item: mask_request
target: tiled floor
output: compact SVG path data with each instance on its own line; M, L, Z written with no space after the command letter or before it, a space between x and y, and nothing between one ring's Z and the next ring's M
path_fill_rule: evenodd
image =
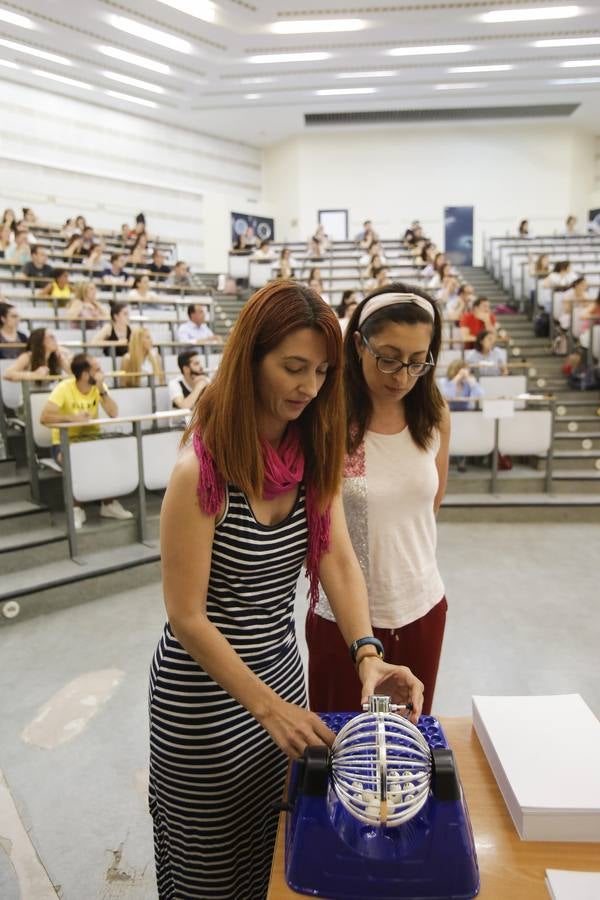
M57 895L65 900L147 900L154 897L151 824L146 812L145 787L147 760L147 674L149 661L164 620L159 584L90 602L0 630L0 846L0 895L3 900L50 900ZM598 648L600 644L600 525L441 524L438 554L449 601L449 617L434 712L449 715L468 715L472 693L518 694L579 692L600 716L600 680L598 676ZM8 856L18 862L19 880ZM299 593L299 620L305 606Z

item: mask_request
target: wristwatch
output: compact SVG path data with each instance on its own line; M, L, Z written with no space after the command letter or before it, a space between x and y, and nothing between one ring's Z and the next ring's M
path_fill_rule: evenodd
M374 636L366 636L353 642L350 647L350 653L353 663L356 663L356 657L359 649L364 646L369 645L373 645L377 651L377 655L382 659L384 658L384 648L382 642Z

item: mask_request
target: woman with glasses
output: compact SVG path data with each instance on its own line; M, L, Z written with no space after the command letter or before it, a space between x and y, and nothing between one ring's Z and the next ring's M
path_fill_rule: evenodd
M449 410L435 382L434 371L441 344L441 317L436 305L425 293L397 282L372 294L357 306L345 332L345 386L347 410L347 453L345 461L343 499L351 540L367 581L371 619L385 659L408 666L425 685L424 712L431 710L444 630L447 605L436 559L436 514L443 497L447 481L450 425ZM310 706L317 711L352 710L360 708L360 665L355 671L325 595L321 592L315 612L307 616Z

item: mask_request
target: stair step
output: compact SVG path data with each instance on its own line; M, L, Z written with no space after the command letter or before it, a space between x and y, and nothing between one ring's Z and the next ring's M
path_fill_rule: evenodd
M31 495L31 488L29 478L23 475L14 473L14 475L4 476L0 475L0 504L4 505L6 502L21 500L29 500Z
M66 560L68 556L68 543L66 535L61 529L50 526L0 536L0 566L3 576L9 572L22 571L56 560Z
M14 500L0 505L0 535L8 535L15 532L21 532L50 525L50 512L47 507L24 500Z
M509 493L498 494L482 493L447 495L438 514L438 522L519 522L530 521L543 523L572 521L583 522L597 522L600 512L600 494L591 497L586 494L568 493L551 493L531 494Z
M17 472L16 464L16 460L13 456L9 456L3 459L0 459L0 475L2 478L15 476Z
M15 621L89 601L116 590L122 591L160 578L160 552L158 542L154 542L150 545L136 544L127 545L82 557L78 563L71 560L62 560L48 563L26 571L14 572L3 577L0 589L0 625L8 625Z

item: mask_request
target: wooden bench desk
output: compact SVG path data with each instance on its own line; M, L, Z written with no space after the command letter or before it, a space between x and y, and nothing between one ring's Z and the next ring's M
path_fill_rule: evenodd
M468 807L474 833L481 878L480 900L548 900L549 896L545 882L545 869L550 868L600 872L600 843L525 842L520 840L469 718L442 718L441 722L448 741L454 752ZM284 857L285 813L281 813L267 900L297 900L301 895L291 890L284 880Z

